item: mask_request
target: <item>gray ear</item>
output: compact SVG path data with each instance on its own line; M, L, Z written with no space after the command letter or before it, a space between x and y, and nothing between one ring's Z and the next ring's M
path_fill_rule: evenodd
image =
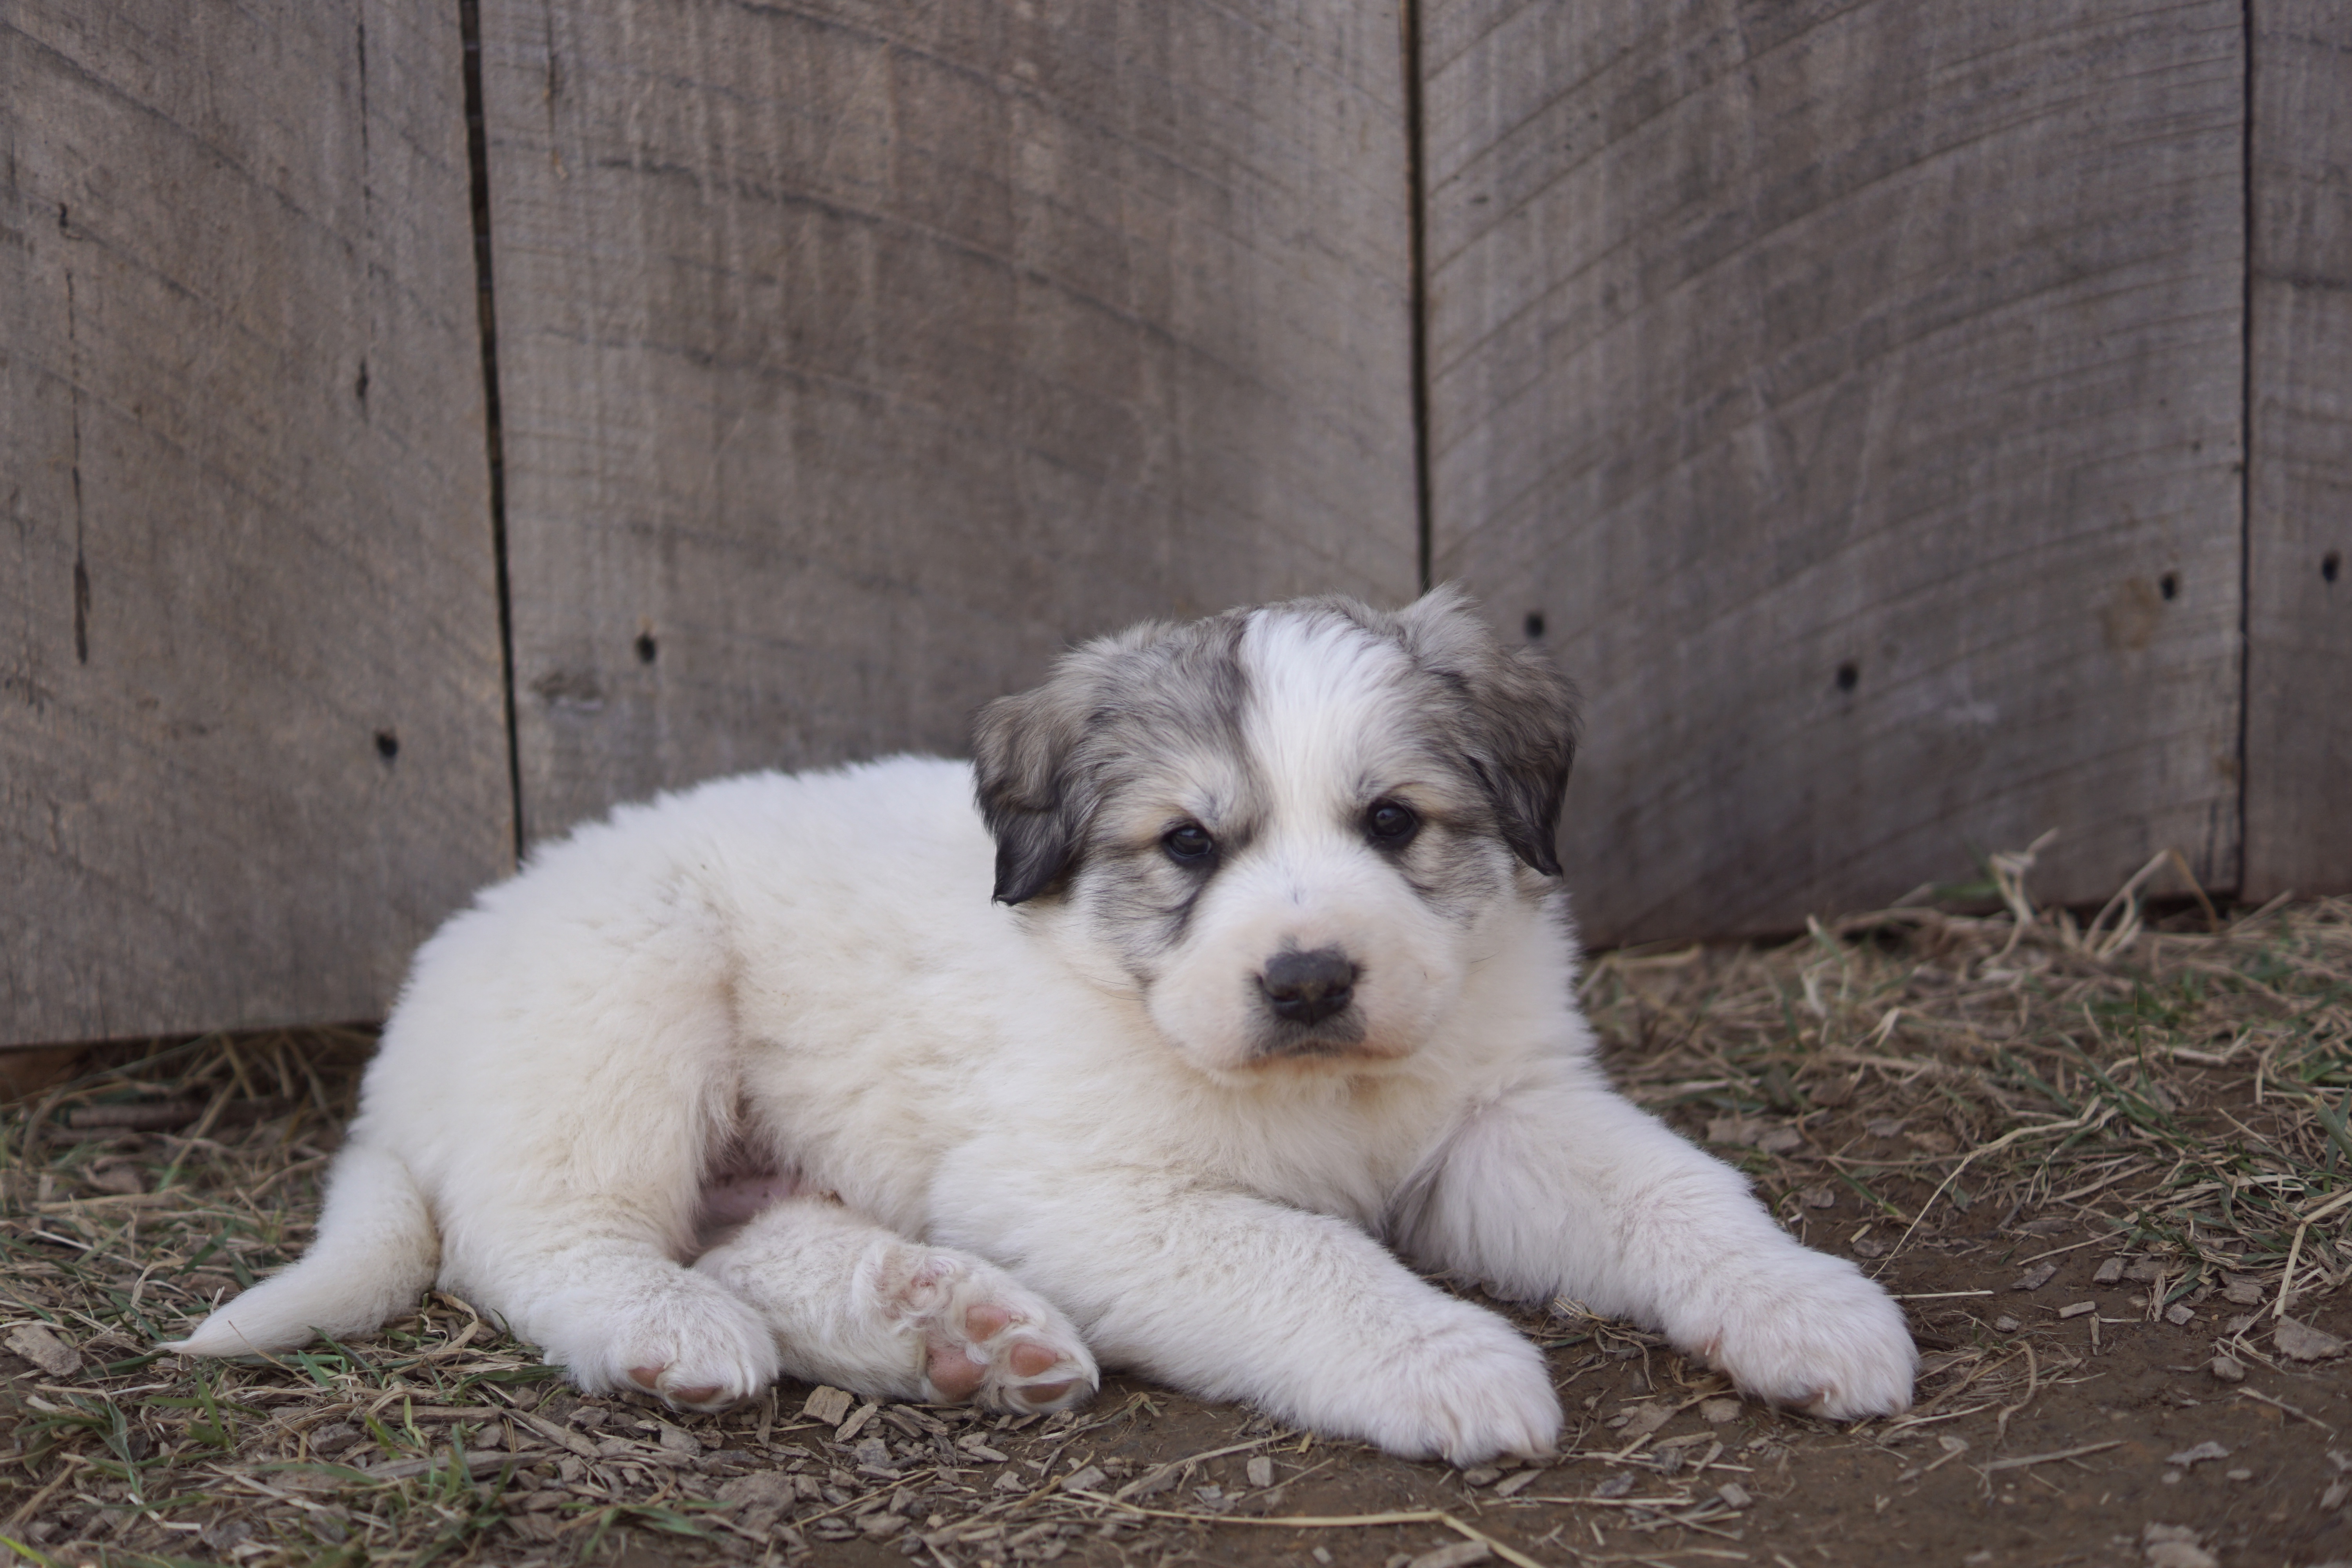
M996 844L994 900L1020 904L1054 887L1074 866L1087 812L1073 774L1073 756L1084 736L1092 682L1076 667L1081 655L1067 656L1045 686L988 703L975 720L974 771L977 805Z
M1522 861L1548 876L1561 872L1556 848L1559 822L1577 744L1576 692L1571 683L1538 654L1500 645L1458 587L1450 584L1435 589L1398 614L1397 624L1407 647L1421 666L1454 688L1465 701L1457 740L1496 812L1503 839Z

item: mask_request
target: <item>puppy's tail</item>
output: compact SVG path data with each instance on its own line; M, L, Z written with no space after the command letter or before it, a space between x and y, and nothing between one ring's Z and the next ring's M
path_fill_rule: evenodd
M369 1331L414 1303L437 1273L438 1238L423 1195L407 1167L389 1151L355 1142L346 1146L333 1168L316 1239L299 1261L216 1310L186 1339L160 1345L159 1349L197 1355L224 1356L294 1348L320 1331L336 1338Z

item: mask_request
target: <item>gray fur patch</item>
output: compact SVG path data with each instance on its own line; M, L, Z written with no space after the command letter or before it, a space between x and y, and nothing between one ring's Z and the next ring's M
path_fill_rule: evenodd
M1084 646L1063 658L1044 687L987 705L975 726L975 781L980 808L998 844L996 899L1014 904L1062 887L1090 855L1120 847L1091 841L1104 804L1148 780L1167 784L1240 770L1244 753L1239 727L1248 685L1237 651L1246 613L1235 612L1183 626L1152 623ZM1142 895L1165 913L1188 900L1183 883L1158 878L1158 896ZM1238 799L1216 801L1225 817L1237 816ZM1129 842L1123 859L1139 860Z
M1398 871L1429 906L1465 923L1510 887L1512 857L1549 875L1559 869L1553 844L1576 739L1572 687L1536 656L1501 646L1456 589L1447 587L1392 615L1340 596L1300 600L1178 626L1154 622L1066 654L1042 687L988 705L977 722L975 776L980 808L998 845L995 897L1010 904L1046 896L1073 897L1139 983L1148 984L1160 959L1182 940L1194 905L1220 868L1246 853L1265 813L1265 761L1250 755L1246 734L1254 684L1242 650L1252 615L1282 617L1392 647L1401 654L1381 676L1386 719L1359 740L1365 757L1349 807L1361 821L1382 799L1400 799L1419 816L1421 831L1391 854ZM1189 820L1215 839L1214 855L1182 864L1161 850L1162 834ZM1305 1032L1342 1050L1346 1013ZM1297 1028L1272 1019L1265 1049L1292 1050Z

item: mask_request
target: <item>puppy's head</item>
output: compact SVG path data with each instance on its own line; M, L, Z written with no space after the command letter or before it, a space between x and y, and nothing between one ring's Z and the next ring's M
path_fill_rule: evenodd
M1459 992L1488 922L1559 872L1553 840L1575 745L1571 689L1536 657L1500 647L1457 592L1445 588L1391 616L1339 597L1297 601L1181 626L1148 625L1066 655L1044 687L989 705L976 731L978 803L997 846L996 899L1059 910L1054 929L1141 995L1159 1029L1196 1065L1215 1073L1402 1058L1423 1044Z

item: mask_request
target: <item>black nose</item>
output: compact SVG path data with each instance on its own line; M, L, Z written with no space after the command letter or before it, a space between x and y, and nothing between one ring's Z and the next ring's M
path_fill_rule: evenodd
M1305 952L1288 952L1276 955L1266 965L1258 980L1271 1010L1283 1020L1298 1025L1313 1025L1348 1006L1358 971L1356 965L1336 948Z

